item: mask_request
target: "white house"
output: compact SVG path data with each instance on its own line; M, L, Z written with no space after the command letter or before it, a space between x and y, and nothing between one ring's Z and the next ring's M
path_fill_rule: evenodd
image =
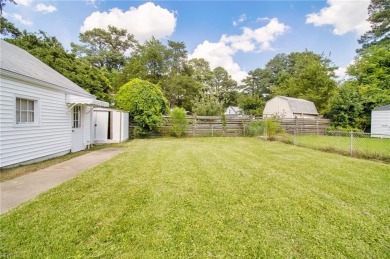
M390 104L388 105L387 105L375 108L372 112L371 121L371 136L374 137L386 138L390 138Z
M231 106L227 107L227 108L224 114L227 115L241 115L242 113L242 112L241 108L240 108L236 106Z
M277 96L267 101L263 113L264 118L270 117L274 117L274 116L282 118L317 118L319 114L318 113L316 108L313 102L301 99L294 98L281 96Z
M108 107L108 103L98 100L92 95L27 52L0 39L0 163L0 167L20 164L44 159L82 150L92 143L92 108L98 106Z
M129 116L128 112L113 109L105 108L94 108L93 113L93 121L94 129L93 133L94 139L94 143L98 144L101 143L119 143L128 140L129 136Z

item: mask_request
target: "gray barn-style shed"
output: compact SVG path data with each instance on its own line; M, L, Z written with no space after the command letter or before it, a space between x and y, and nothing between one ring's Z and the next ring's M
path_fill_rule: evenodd
M277 96L267 101L263 113L264 118L270 117L291 118L317 118L319 114L313 102L302 99L293 98L289 97L281 96Z

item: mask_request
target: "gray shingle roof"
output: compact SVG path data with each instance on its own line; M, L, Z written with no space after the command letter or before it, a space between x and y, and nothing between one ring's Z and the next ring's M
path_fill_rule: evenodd
M77 94L84 96L93 97L93 96L70 80L59 73L41 61L30 54L26 51L16 46L2 40L0 40L0 69L20 75L28 79L28 78L37 80L45 82L55 86L63 88L65 92Z
M386 105L378 107L372 110L375 111L390 111L390 104L388 105Z
M283 99L287 100L293 113L302 114L309 114L318 115L318 112L313 102L302 99L292 98L293 97L277 96Z

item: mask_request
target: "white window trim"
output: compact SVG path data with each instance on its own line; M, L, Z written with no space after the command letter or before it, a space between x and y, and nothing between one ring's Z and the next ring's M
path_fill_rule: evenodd
M15 127L36 127L40 126L41 119L40 116L41 115L40 98L29 96L18 94L14 94L13 102L14 102L13 108L14 126ZM17 123L16 117L16 113L17 107L16 108L17 103L16 100L17 98L30 100L33 101L34 101L34 122L32 123Z

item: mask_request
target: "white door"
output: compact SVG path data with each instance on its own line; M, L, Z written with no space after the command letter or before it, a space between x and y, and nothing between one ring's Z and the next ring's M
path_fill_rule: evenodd
M79 105L75 105L72 109L72 143L71 152L77 152L84 149L83 131L82 118L82 107Z
M108 132L109 116L109 112L105 111L95 111L95 141L100 142L106 142L108 138Z

